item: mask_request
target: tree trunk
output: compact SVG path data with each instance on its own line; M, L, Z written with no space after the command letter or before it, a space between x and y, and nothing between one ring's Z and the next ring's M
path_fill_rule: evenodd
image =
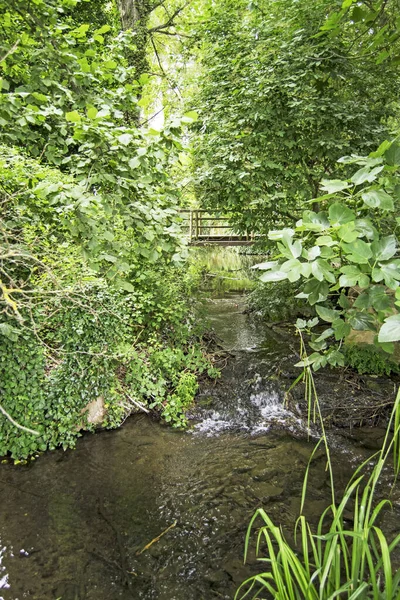
M122 28L125 30L131 29L134 30L136 24L140 19L140 13L138 5L138 0L118 0L118 8L120 16Z
M126 55L128 61L131 66L135 66L136 70L135 78L139 80L140 76L149 70L149 65L147 59L147 54L148 32L147 27L150 14L152 10L150 0L117 0L121 23L123 30L131 30L135 32L135 50L129 50Z

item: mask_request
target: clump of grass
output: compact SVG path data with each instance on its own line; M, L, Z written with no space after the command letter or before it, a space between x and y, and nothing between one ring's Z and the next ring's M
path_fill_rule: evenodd
M400 600L400 572L394 572L392 557L393 550L400 544L400 535L390 542L376 523L380 514L390 504L389 500L375 501L376 487L385 464L393 457L396 478L400 470L400 389L397 396L381 450L374 455L375 465L369 477L363 472L370 459L362 464L355 472L339 501L336 502L332 466L328 445L311 370L306 366L303 375L306 381L306 392L309 405L309 417L316 415L322 429L322 436L311 456L304 478L300 514L295 527L296 549L288 544L280 527L275 525L263 508L258 509L250 522L245 541L245 560L247 559L254 528L258 527L256 538L256 555L266 566L265 571L241 583L234 600L257 599L262 592L277 600ZM332 501L320 517L315 533L303 513L311 461L316 451L321 445L325 446L331 485ZM352 512L353 527L347 526L343 515ZM307 356L302 358L307 366ZM302 342L302 352L306 351Z

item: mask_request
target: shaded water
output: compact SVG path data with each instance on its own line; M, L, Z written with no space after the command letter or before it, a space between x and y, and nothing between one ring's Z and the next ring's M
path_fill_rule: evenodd
M4 464L0 466L0 599L81 600L145 599L152 600L211 600L215 598L232 599L239 582L259 568L253 563L244 566L242 561L244 537L248 522L257 507L264 506L275 520L290 529L298 514L303 475L314 441L308 441L303 422L282 407L282 393L274 375L282 359L290 354L285 343L271 337L262 325L242 314L240 297L210 302L209 314L217 333L234 355L226 368L221 382L206 386L201 393L190 432L176 432L143 415L130 418L120 430L82 437L74 451L48 453L26 466L20 467ZM333 439L339 486L343 486L355 464L369 455L375 441L365 445L366 432L359 442ZM324 457L321 453L313 463L310 490L306 510L309 516L317 518L330 497ZM387 529L395 530L398 513L387 513ZM143 552L144 547L171 526L170 530Z

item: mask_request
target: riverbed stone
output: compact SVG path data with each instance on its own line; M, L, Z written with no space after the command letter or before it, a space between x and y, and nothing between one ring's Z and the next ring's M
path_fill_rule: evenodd
M106 409L103 396L100 396L94 400L87 405L81 412L81 414L85 414L87 418L87 422L92 425L101 426L105 418L106 414Z

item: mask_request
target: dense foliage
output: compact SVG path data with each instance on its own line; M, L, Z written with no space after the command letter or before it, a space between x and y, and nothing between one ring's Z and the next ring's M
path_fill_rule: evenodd
M390 116L396 115L399 87L395 63L388 61L376 63L375 53L367 52L361 56L359 40L364 32L358 30L369 26L371 32L381 30L384 20L386 32L397 17L396 9L397 1L385 2L385 12L381 15L382 2L357 4L350 17L358 19L358 28L342 27L335 30L320 31L330 14L332 3L327 0L314 0L304 3L294 1L256 2L222 0L214 4L210 15L201 29L203 44L203 78L197 100L201 116L195 154L197 194L204 207L230 212L242 230L265 232L272 223L294 223L298 217L302 202L317 196L320 179L331 175L339 158L349 153L366 154L377 146L387 135ZM390 39L392 53L398 52L398 39ZM346 165L342 165L342 173L347 173Z
M101 397L106 409L104 425L117 426L134 407L152 407L177 426L185 423L184 410L191 401L197 388L196 375L209 367L199 344L195 324L188 301L192 285L181 266L186 253L181 236L178 213L180 194L169 173L182 157L182 126L195 120L194 112L172 122L161 131L140 124L141 109L148 102L142 89L150 77L142 73L137 80L137 66L127 50L137 51L134 31L119 31L114 12L101 2L95 24L80 22L87 12L80 12L79 0L37 0L33 6L17 0L1 2L0 61L2 71L0 103L0 179L2 208L0 226L1 310L0 318L2 427L0 437L0 455L9 451L17 458L60 444L71 445L82 427L87 429L85 406Z

